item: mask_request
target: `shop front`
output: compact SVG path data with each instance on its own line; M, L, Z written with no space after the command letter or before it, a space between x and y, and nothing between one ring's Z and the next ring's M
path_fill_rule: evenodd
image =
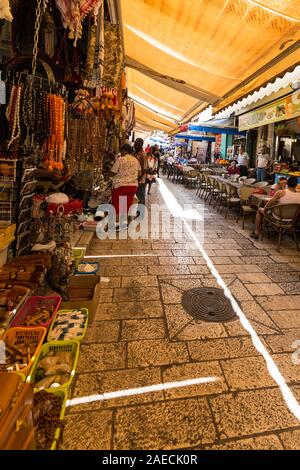
M253 151L252 160L254 161L256 157L263 149L269 153L274 161L275 183L282 176L296 176L300 178L300 93L297 91L247 113L239 116L239 129L243 131L248 131L252 133L252 145Z

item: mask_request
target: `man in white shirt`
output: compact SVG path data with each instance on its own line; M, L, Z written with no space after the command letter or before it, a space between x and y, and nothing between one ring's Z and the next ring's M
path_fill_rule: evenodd
M273 162L272 158L267 148L265 146L259 154L258 154L256 163L257 171L257 180L258 182L265 181L266 175L266 171L272 166Z
M246 176L247 178L248 174L249 161L250 159L248 154L245 150L245 147L241 146L240 149L238 157L238 163L240 170L241 176Z

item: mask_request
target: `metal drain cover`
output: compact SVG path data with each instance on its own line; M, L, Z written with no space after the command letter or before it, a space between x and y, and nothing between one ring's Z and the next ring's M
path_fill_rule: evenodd
M182 305L186 312L196 320L202 320L200 321L222 323L232 321L238 318L232 308L230 301L224 294L223 289L213 288L194 288L183 293L182 298Z

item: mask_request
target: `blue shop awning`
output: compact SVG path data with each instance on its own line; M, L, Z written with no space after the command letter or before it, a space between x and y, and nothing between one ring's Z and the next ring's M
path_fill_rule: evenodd
M238 128L231 128L215 127L207 125L207 126L203 125L191 124L189 126L189 131L200 132L206 132L218 134L235 135L246 136L246 132L244 131L239 131Z
M216 138L214 137L204 136L189 134L178 134L174 137L182 139L186 139L196 141L200 141L215 142Z

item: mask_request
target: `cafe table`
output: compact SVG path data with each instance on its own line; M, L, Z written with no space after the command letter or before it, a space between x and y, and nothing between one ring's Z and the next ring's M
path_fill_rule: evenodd
M211 175L210 178L223 184L229 185L234 188L238 190L242 188L244 185L244 184L234 180L235 179L229 178L225 178L221 176L213 175Z
M266 205L272 198L273 197L266 194L252 194L251 197L251 203L257 207L262 207Z

